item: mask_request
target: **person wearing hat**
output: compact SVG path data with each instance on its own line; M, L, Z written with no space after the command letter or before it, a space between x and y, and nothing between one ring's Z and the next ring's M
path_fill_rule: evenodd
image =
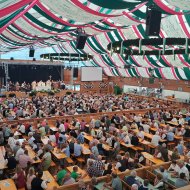
M43 171L39 171L37 174L37 176L32 180L31 185L31 190L42 190L47 189L47 181L45 181L42 179L43 173Z

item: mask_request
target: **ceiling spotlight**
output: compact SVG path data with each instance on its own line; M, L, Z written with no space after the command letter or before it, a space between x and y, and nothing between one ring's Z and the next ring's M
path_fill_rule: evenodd
M120 47L117 47L116 50L120 50Z

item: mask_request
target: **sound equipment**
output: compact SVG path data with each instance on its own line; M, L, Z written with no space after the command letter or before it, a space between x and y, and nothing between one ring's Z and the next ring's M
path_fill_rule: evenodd
M161 19L161 12L157 10L153 9L151 9L147 8L146 15L146 35L151 36L158 36L160 31Z
M78 78L78 68L73 68L73 78Z
M34 57L35 50L32 48L30 49L29 50L29 57Z
M77 41L76 48L79 49L84 49L85 44L87 39L87 35L84 33L79 33L77 37Z

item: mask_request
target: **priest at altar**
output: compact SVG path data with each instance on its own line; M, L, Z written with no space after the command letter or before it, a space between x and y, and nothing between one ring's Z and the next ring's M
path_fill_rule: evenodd
M34 81L32 83L32 89L38 91L46 90L44 91L48 90L51 90L51 82L49 79L47 82L43 82L42 80L38 82Z

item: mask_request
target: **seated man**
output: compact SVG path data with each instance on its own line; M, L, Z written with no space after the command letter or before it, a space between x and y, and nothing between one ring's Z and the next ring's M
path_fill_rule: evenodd
M131 170L130 176L126 176L124 177L124 181L130 186L134 185L132 184L138 184L136 185L140 186L140 182L136 179L137 175L136 171L134 169L132 172Z
M59 171L56 176L55 178L59 185L62 185L63 184L63 180L67 173L68 172L64 169L64 165L60 165L59 167Z
M183 187L189 184L187 180L186 179L185 173L180 173L179 179L178 177L175 183L175 186L178 188Z
M122 190L123 188L122 189L122 184L121 180L117 175L116 173L112 173L112 181L109 183L105 183L104 186L109 189L116 190Z

